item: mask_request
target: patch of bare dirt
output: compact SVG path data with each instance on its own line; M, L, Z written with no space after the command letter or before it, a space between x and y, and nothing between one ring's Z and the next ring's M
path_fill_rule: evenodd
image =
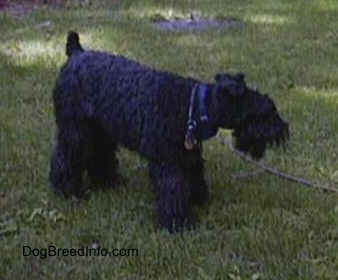
M50 8L55 8L60 6L62 1L63 0L0 0L0 11L4 11L9 13L10 14L15 18L20 18L29 15L32 11L38 7L44 6Z
M179 18L167 19L153 20L152 23L153 26L160 29L176 31L194 30L213 29L228 29L236 27L242 24L239 20L233 19L217 19L205 18L195 17L191 16L190 18Z

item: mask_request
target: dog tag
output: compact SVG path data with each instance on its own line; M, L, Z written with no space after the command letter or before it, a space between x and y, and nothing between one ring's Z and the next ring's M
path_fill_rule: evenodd
M197 143L197 142L191 131L188 130L188 131L185 136L185 139L184 144L186 149L188 150L192 150Z
M194 138L194 133L193 133L196 127L196 122L191 120L189 120L187 124L187 130L185 136L185 140L184 144L186 149L188 150L192 150L197 143L197 141L195 137Z
M184 142L185 148L188 150L192 150L194 146L193 142L189 140L186 139Z

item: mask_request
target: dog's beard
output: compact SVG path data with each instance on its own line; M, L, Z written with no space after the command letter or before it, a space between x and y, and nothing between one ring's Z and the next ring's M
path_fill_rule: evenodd
M234 130L233 135L236 139L235 143L235 147L239 150L250 155L255 159L259 159L263 157L266 149L269 148L284 146L289 137L289 133L288 124L277 116L273 121L267 122L249 122Z

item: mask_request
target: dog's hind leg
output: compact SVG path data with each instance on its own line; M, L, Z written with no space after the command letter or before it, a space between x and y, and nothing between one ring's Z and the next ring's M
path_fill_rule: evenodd
M90 180L94 187L99 188L108 187L112 187L116 184L117 175L118 159L116 158L117 144L105 132L98 128L92 125L89 130L88 140L87 144L88 154L87 159L86 166Z
M50 179L54 190L58 193L66 197L70 197L74 196L77 197L81 196L83 192L82 185L82 174L84 170L85 164L84 137L85 132L79 123L66 122L59 126L58 129L57 142L52 155L50 169Z
M179 166L164 162L150 162L150 179L153 186L160 226L169 230L169 232L173 232L183 228L192 224L192 214L191 205L188 193L187 185L188 185L183 171Z

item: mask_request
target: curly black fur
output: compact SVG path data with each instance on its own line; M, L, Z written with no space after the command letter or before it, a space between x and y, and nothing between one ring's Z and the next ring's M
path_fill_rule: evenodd
M189 106L194 88L202 83L195 79L153 69L125 57L97 51L87 51L82 48L77 32L69 32L65 51L69 59L61 70L54 89L53 96L57 129L57 142L52 156L50 176L53 189L65 196L79 196L83 193L82 176L86 170L93 184L101 186L113 186L116 179L117 162L116 153L118 144L137 152L149 161L150 180L153 186L161 226L172 232L192 223L191 203L200 204L206 200L208 192L203 174L204 168L201 152L201 142L207 138L214 135L220 127L232 130L239 149L258 158L262 156L267 147L284 143L288 136L288 125L279 116L273 101L267 96L246 87L243 74L217 74L215 83L206 83L206 95L203 103L208 113L208 119L203 121L198 118L200 107L197 100L193 102L193 116L196 126L193 132L197 142L191 149L186 149L184 143L186 139ZM212 131L211 135L204 137L202 131Z

